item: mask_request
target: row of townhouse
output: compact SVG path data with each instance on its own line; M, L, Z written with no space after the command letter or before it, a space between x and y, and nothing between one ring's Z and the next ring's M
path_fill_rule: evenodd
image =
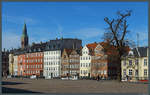
M46 78L62 77L69 76L88 77L95 77L99 76L103 78L106 78L113 75L112 71L115 71L117 65L113 65L118 63L110 63L108 59L108 54L104 52L104 49L101 43L91 43L93 44L88 44L86 45L82 48L74 48L70 49L64 48L63 50L55 49L50 50L52 49L42 51L34 52L28 52L20 54L10 54L9 56L10 62L10 73L11 75L24 76L30 76L34 74L38 76L43 76ZM115 66L114 67L114 68L111 67Z
M9 75L26 76L36 75L39 76L43 76L46 78L61 77L66 76L70 76L91 77L95 77L99 76L104 78L117 76L117 60L110 60L113 56L117 55L113 46L109 47L106 52L105 49L108 47L107 42L95 43L85 45L82 49L82 41L78 39L66 38L62 38L48 41L44 43L32 43L32 45L28 45L28 40L27 29L26 24L24 24L23 33L21 39L21 48L17 49L13 49L9 55Z
M30 76L34 74L39 76L43 76L47 77L48 76L57 77L61 75L61 70L60 72L61 66L61 55L64 48L69 49L75 48L76 49L80 49L82 44L82 40L69 38L59 38L61 39L55 38L57 39L52 40L42 43L43 42L37 43L32 43L32 45L28 45L28 39L27 28L26 24L24 24L23 31L21 38L21 48L16 49L12 49L10 54L9 55L9 73L10 75L25 76Z
M125 54L122 58L121 66L122 68L122 81L126 81L129 80L133 81L142 80L148 80L148 47L138 47L136 48L135 48L129 51L129 53Z

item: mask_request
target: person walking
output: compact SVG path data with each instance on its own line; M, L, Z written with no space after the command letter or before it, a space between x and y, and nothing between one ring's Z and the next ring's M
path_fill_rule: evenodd
M97 77L97 81L99 81L99 74Z

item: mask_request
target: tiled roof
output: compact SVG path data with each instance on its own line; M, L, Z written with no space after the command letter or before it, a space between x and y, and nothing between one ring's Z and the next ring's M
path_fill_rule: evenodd
M140 57L147 57L147 53L148 47L140 47L132 49L133 52L135 56Z
M71 49L65 49L66 52L68 56L70 55L73 50Z
M95 43L88 44L86 45L89 50L89 54L91 55L94 55L94 50L98 44L98 43L95 42Z
M102 45L103 48L107 50L107 51L104 52L108 55L113 55L111 54L116 55L118 54L115 47L111 45L108 44L110 43L105 42L101 42L100 45Z
M87 46L87 48L91 49L95 49L98 43L93 43L85 45Z

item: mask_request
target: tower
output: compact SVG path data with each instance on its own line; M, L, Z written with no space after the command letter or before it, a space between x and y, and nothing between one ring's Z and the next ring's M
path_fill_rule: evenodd
M24 22L23 33L21 37L21 48L23 49L28 46L28 41L27 28L25 23Z

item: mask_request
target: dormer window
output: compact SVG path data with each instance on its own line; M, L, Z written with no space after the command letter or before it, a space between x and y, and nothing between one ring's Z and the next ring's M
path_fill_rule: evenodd
M133 55L133 51L129 51L129 56L132 56Z

